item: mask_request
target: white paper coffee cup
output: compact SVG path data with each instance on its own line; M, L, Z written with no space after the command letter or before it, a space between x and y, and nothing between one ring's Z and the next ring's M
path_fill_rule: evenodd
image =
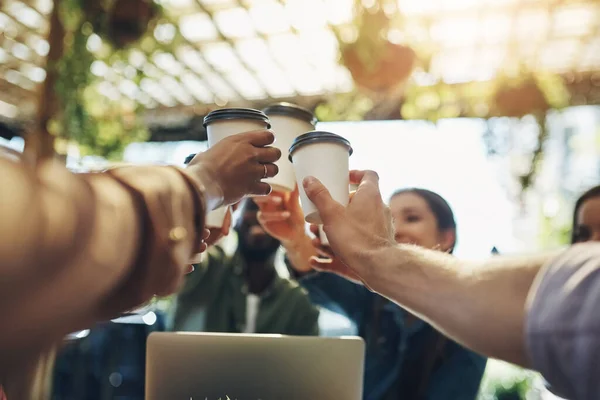
M229 207L221 207L207 213L205 223L206 228L217 228L222 227ZM184 164L187 165L191 162L196 155L196 153L192 154L185 158Z
M329 132L313 131L300 136L296 139L290 148L289 156L294 166L295 173L300 191L300 199L306 222L313 224L322 224L322 220L315 206L307 197L302 184L303 180L308 176L313 176L320 180L329 191L333 199L344 205L349 203L349 157L352 153L352 149L348 140L338 135Z
M226 207L221 207L207 213L206 217L205 224L207 228L219 228L223 226L229 207L230 206L224 206Z
M321 244L325 246L329 246L329 242L326 234L323 229L323 225L320 225L319 228L319 238L321 242Z
M293 104L282 102L266 107L263 111L269 118L272 130L274 131L276 139L274 146L280 149L283 155L276 164L279 168L279 172L275 177L264 180L271 185L274 191L289 192L294 190L296 183L296 179L293 166L287 156L289 149L296 138L300 135L315 130L316 119L312 112L308 110Z
M201 264L204 258L204 253L199 253L192 256L192 257L189 262L191 264Z
M242 108L225 108L213 111L204 118L204 127L206 128L209 148L226 138L233 135L255 130L270 129L270 123L268 117L262 112L258 110ZM222 227L229 207L222 207L212 211L207 214L206 227Z

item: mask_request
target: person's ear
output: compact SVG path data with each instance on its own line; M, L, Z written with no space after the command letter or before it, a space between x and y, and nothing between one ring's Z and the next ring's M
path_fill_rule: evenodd
M438 242L442 251L447 252L451 251L454 247L456 242L456 233L454 230L450 229L440 233Z

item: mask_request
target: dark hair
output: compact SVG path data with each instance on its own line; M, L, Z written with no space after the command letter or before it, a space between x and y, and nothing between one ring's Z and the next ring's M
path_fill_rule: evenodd
M454 232L454 241L450 250L451 254L455 247L457 240L456 229L457 231L457 226L452 209L446 200L438 194L430 190L419 188L406 188L395 191L390 197L390 201L398 195L407 194L414 194L420 197L425 201L432 212L437 222L439 232L440 231L446 231L450 230Z
M580 209L587 200L600 196L600 185L591 188L581 195L576 202L573 213L573 219L571 237L571 243L573 244L578 241L578 232L577 228L578 222L577 224L578 214Z

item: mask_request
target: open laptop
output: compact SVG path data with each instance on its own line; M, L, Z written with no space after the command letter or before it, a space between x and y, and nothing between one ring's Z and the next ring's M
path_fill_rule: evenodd
M263 400L362 400L365 344L361 338L351 337L344 338L298 337L275 335L212 334L198 333L172 333L156 332L149 336L147 344L146 377L146 400Z

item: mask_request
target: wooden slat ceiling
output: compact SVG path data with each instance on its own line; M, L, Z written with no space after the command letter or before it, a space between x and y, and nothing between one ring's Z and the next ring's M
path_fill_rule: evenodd
M178 31L183 37L172 53L131 51L129 65L115 64L100 59L92 67L92 72L104 80L103 94L112 98L124 96L143 104L148 110L190 110L195 112L217 105L262 104L279 99L295 99L301 103L334 93L350 92L355 88L349 71L339 64L339 47L336 36L351 41L355 33L352 0L160 0L166 11L165 18L155 27L154 36L157 41L168 43ZM508 64L521 62L531 69L563 73L600 72L600 0L397 0L402 16L402 27L390 33L390 39L403 41L418 49L426 49L433 56L429 73L415 73L412 84L427 85L440 80L450 83L491 80ZM36 89L45 77L44 67L47 51L48 16L52 8L52 0L3 0L0 14L0 116L21 119L30 117L35 109ZM132 68L143 70L147 78L138 83L128 78ZM92 36L89 43L91 49L101 48L102 44L100 37Z

